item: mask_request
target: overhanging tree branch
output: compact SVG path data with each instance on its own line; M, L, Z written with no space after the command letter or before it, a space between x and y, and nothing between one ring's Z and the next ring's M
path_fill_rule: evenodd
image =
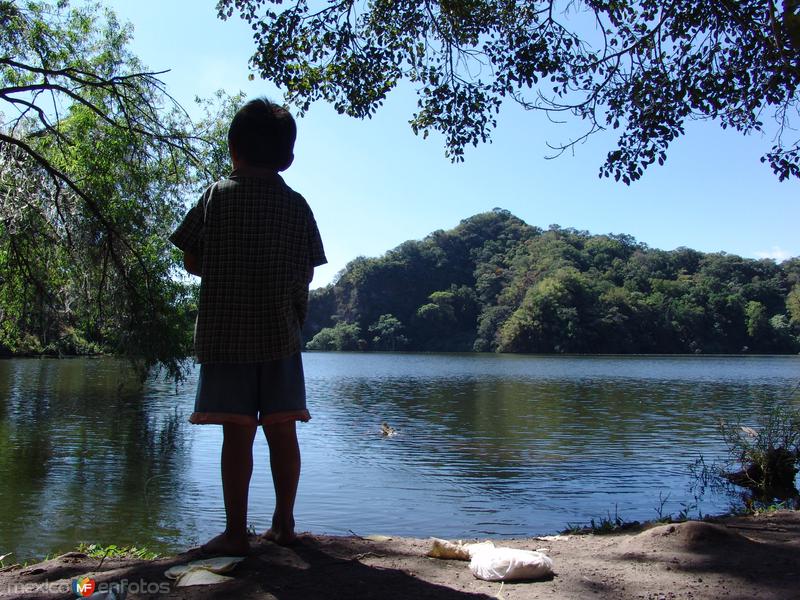
M157 76L165 71L147 70L127 49L131 28L119 24L111 12L95 6L70 9L65 2L0 2L0 110L5 104L5 122L0 124L0 310L20 335L62 340L65 331L81 331L91 342L134 358L142 368L161 363L176 377L181 374L181 361L190 350L190 313L183 304L184 285L173 279L177 257L167 240L189 197L194 196L227 156L219 147L225 140L215 119L227 100L223 95L205 105L209 115L202 132L194 126L184 109L170 96ZM25 274L13 263L12 235L18 251L29 251L26 259L35 270ZM18 343L13 327L0 328L0 346ZM25 331L33 321L47 323L47 331ZM30 276L41 276L44 288L36 287ZM35 233L39 229L48 231L47 241ZM71 307L67 316L55 303Z
M65 173L52 165L50 161L37 152L26 143L18 139L0 133L0 140L19 148L29 156L55 180L62 182L78 197L83 201L94 217L98 220L109 235L109 240L113 237L120 240L120 242L136 259L145 276L145 284L148 289L149 272L147 266L141 257L109 220L93 198L88 194ZM109 241L109 251L118 271L125 279L127 283L131 283L126 274L127 269ZM134 294L139 294L135 286L129 285Z
M600 173L630 182L639 178L682 132L685 118L706 119L745 132L764 127L760 114L768 111L777 122L776 149L763 155L779 179L800 177L794 140L783 140L783 134L800 125L793 109L800 107L800 1L785 0L779 17L775 0L750 0L711 2L704 0L527 1L495 0L426 0L420 3L351 2L326 6L324 17L310 13L306 1L252 0L218 0L219 18L229 18L236 12L254 27L257 50L250 63L261 76L285 88L287 100L306 110L317 98L332 102L340 112L360 117L373 114L400 77L416 86L419 109L410 122L414 131L425 136L434 129L445 135L446 153L454 160L462 160L465 146L487 140L495 124L494 116L506 97L519 102L524 108L552 113L570 112L588 123L589 134L609 126L620 127L617 149L611 152ZM475 63L491 65L490 79L479 69L472 70ZM348 16L356 5L362 17L352 24ZM337 41L344 37L354 42L342 47ZM290 13L292 28L285 27Z

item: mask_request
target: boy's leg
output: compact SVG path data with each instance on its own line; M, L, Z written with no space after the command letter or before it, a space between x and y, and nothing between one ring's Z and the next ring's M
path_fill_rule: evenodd
M250 549L247 534L247 522L248 494L253 465L252 447L257 426L223 423L224 437L221 458L221 467L224 501L226 513L226 530L203 546L203 550L208 553L238 555L246 554Z
M296 434L296 422L293 420L274 424L265 424L263 428L269 447L271 471L275 490L276 502L271 529L266 532L265 537L282 545L291 544L295 540L293 511L300 474L301 462L299 446Z

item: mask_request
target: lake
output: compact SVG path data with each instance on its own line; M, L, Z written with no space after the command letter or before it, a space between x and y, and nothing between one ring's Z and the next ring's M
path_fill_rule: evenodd
M681 356L589 357L447 354L309 353L304 355L311 423L298 425L304 464L296 510L298 530L319 533L386 534L458 538L525 536L558 532L567 526L618 514L626 520L656 519L658 511L675 514L694 505L689 467L701 454L709 461L725 454L717 420L741 418L746 424L778 402L799 404L800 356ZM218 468L221 427L189 425L197 373L178 386L155 376L140 387L124 361L105 359L19 359L0 361L0 555L13 550L16 561L74 547L79 541L144 546L164 553L202 542L225 527ZM269 524L274 501L265 440L257 438L249 520L261 531ZM707 494L691 514L722 512L729 506L726 498ZM398 432L393 437L379 435L384 420Z

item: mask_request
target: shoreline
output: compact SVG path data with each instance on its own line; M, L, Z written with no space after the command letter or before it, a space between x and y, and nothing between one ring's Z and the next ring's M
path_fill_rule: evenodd
M797 504L788 506L782 503L752 511L732 511L683 518L679 516L665 515L661 519L627 520L619 516L613 517L610 512L605 516L582 523L567 523L563 528L522 535L487 534L480 538L472 536L444 537L437 535L422 537L412 534L401 534L387 533L383 530L359 532L351 528L346 531L324 531L320 532L304 531L298 533L306 536L335 539L356 538L368 541L372 538L386 538L412 540L446 539L468 542L492 540L498 547L508 541L549 539L555 537L607 536L636 533L662 525L674 525L691 521L709 523L718 523L737 518L759 517L763 515L784 512L800 514L800 497ZM181 546L157 551L145 545L122 545L112 542L106 545L91 541L82 541L73 546L61 547L45 553L43 557L33 555L18 561L16 553L0 547L0 558L6 552L5 566L0 566L0 573L12 567L22 566L26 568L68 554L86 554L90 558L102 558L105 554L108 559L142 558L146 560L161 560L169 557L187 554L190 550ZM256 544L259 537L251 524L248 535L252 544Z
M605 357L609 358L624 357L659 358L659 357L674 358L709 357L715 358L760 357L800 357L800 352L761 353L751 352L705 352L683 353L658 352L644 353L591 353L545 352L532 353L522 352L459 351L434 350L330 350L304 349L300 352L304 354L391 355L458 355L481 356L550 357L580 358L585 357ZM128 355L111 352L81 352L77 353L52 351L30 352L5 352L0 349L0 360L23 359L52 359L101 358L130 359ZM192 359L191 355L183 359Z
M128 598L197 598L226 597L292 600L323 598L371 598L389 600L415 598L444 600L551 598L555 600L602 598L625 600L685 598L695 600L710 600L718 598L780 600L796 597L800 576L800 511L781 510L762 514L720 517L711 521L689 521L667 524L649 524L608 534L572 534L512 539L494 539L495 545L535 550L544 548L554 562L554 577L545 580L502 584L474 579L466 562L426 558L431 539L378 536L340 536L301 534L299 544L286 548L261 540L254 544L253 552L230 573L231 580L208 586L177 587L163 576L168 568L198 558L196 551L150 560L131 558L91 558L84 553L72 552L39 563L0 569L0 598L75 598L69 587L74 579L90 576L99 588L124 580L129 584Z

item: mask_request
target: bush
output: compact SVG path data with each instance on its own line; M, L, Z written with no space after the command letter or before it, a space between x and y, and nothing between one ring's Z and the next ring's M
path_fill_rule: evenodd
M339 322L332 328L324 328L311 339L306 345L307 350L340 351L360 350L360 328L355 324Z
M41 353L51 356L95 356L103 353L103 348L96 343L86 340L80 332L72 328L67 328L63 335L43 348Z
M720 474L726 479L735 485L746 488L752 493L753 499L761 501L770 501L774 499L785 500L798 497L798 491L795 486L795 479L800 461L800 411L787 405L778 405L763 417L757 427L720 422L720 430L728 447L730 459L727 465L721 469Z

